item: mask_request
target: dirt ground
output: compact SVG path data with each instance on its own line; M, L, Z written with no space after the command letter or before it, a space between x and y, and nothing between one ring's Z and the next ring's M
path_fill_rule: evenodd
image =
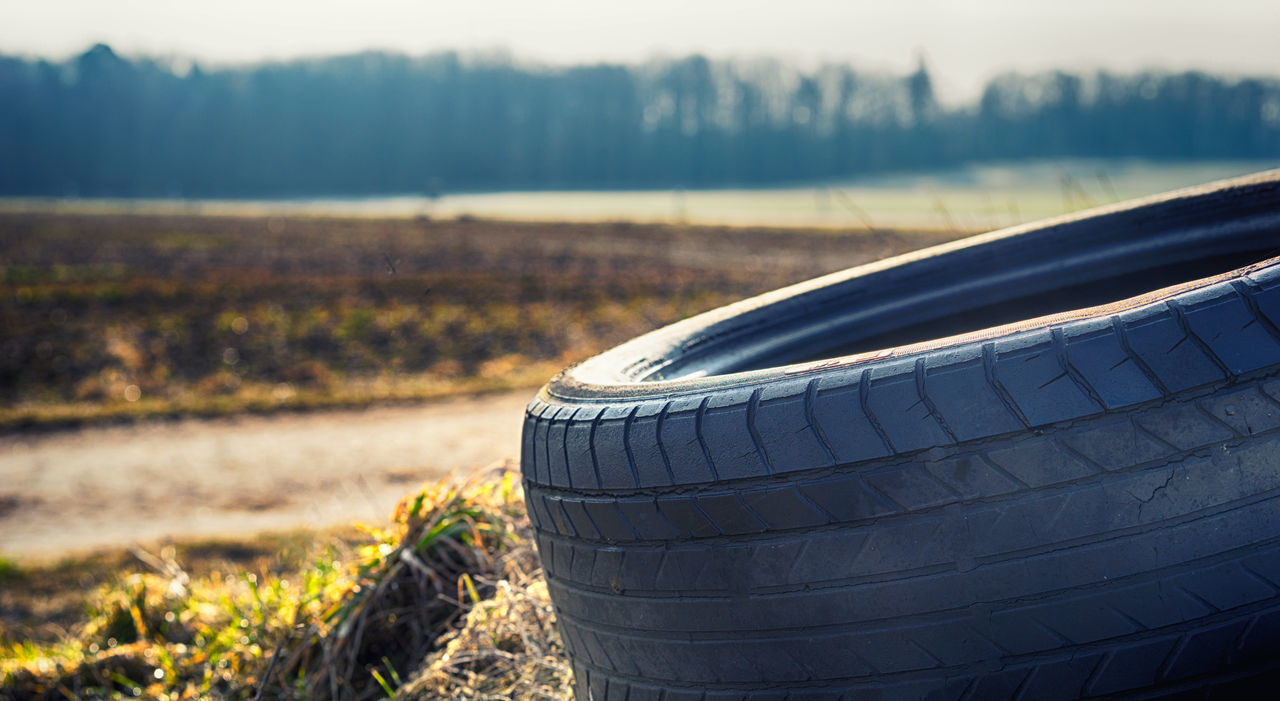
M396 502L423 481L518 456L522 411L535 391L523 390L504 394L446 401L413 408L388 407L365 410L149 423L0 438L0 556L44 560L103 547L149 544L172 538L237 535L297 527L321 527L361 521L377 524L387 520Z

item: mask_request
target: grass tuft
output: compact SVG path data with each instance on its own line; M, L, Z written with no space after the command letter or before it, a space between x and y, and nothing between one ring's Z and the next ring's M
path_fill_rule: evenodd
M506 464L477 473L461 483L439 482L410 495L399 504L388 528L366 528L358 541L336 540L316 549L301 565L252 572L214 570L194 576L179 564L172 548L157 556L137 550L135 555L150 571L121 574L90 594L87 618L56 637L16 639L5 629L0 654L0 697L44 699L79 698L247 699L270 698L352 699L397 698L561 698L569 694L571 675L554 627L554 619L533 548L521 491L513 465ZM5 586L33 586L42 573L36 567Z

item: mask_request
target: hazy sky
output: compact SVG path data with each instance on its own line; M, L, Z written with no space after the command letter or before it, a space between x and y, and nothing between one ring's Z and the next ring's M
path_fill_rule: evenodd
M374 48L421 54L446 49L506 49L518 57L547 62L626 61L699 52L716 57L766 54L807 63L825 60L848 61L869 68L907 70L921 51L927 56L944 98L971 98L987 77L1008 69L1078 68L1200 68L1229 73L1280 74L1280 0L646 0L626 4L609 0L341 0L0 0L0 52L63 58L101 40L125 54L178 55L219 63L339 53Z

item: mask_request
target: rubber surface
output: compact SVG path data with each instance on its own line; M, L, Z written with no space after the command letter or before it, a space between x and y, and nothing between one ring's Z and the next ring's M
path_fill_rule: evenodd
M522 457L527 500L561 630L583 699L1025 698L1148 697L1180 693L1239 698L1273 675L1280 653L1280 260L1280 174L1270 173L961 242L812 281L682 322L624 345L556 377L528 407ZM833 348L854 354L824 360Z

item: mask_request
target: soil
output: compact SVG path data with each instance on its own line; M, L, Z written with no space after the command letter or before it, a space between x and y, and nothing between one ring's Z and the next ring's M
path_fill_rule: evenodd
M159 422L0 438L0 556L44 560L103 548L155 543L177 538L237 536L300 527L325 527L357 521L379 524L388 520L396 502L422 483L518 456L522 413L534 390L522 390L503 394L445 401L417 407L381 407L368 410Z

